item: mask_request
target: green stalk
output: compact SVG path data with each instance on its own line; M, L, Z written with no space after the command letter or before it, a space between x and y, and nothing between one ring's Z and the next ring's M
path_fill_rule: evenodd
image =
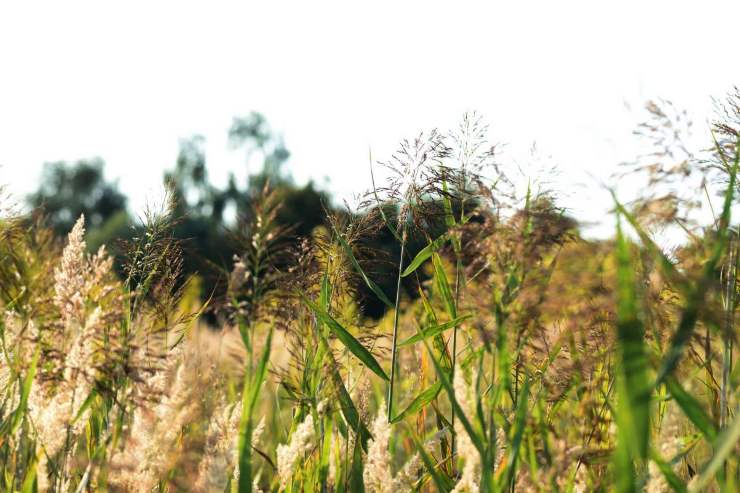
M732 231L729 238L729 250L728 268L726 284L725 303L725 330L723 335L724 343L722 377L722 383L720 399L720 428L726 426L728 418L728 401L729 381L732 368L733 342L731 335L734 331L734 318L736 282L737 255L734 238Z
M455 288L455 308L457 309L459 304L460 284L460 280L461 260L459 252L459 248L455 248L456 252L456 265ZM452 345L452 351L451 374L452 381L454 381L456 365L457 345L457 339L458 325L453 326ZM451 441L451 456L454 472L454 460L456 452L456 447L455 420L455 410L453 406L451 414L451 426L452 430Z
M387 413L389 423L393 417L392 413L393 403L394 386L396 373L397 359L397 345L398 327L400 311L400 304L401 282L405 250L406 236L406 231L404 227L401 239L401 249L399 259L399 265L396 289L396 294L394 312L394 322L392 342L391 369L388 393Z
M461 247L461 238L457 234L452 240L453 248L456 260L455 273L455 310L459 307L460 285L460 277L462 266L462 261L460 253ZM465 199L466 185L464 167L463 168L461 178L460 218L459 223L461 225L465 224ZM451 379L454 383L456 365L457 347L457 338L458 326L453 327L452 344ZM453 406L451 414L451 427L452 431L451 438L451 458L454 473L456 450L455 415L455 410ZM455 226L454 213L450 209L451 225Z

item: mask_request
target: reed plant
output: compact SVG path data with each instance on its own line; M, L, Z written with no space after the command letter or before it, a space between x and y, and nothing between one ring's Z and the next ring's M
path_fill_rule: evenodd
M691 153L680 137L684 115L667 103L651 103L639 134L653 142L653 153L630 164L628 174L648 179L639 196L622 203L620 188L604 189L613 199L614 238L588 241L541 176L514 177L480 117L470 113L452 133L427 132L404 142L383 166L386 178L377 182L378 166L372 162L368 193L356 208L326 213L326 223L301 239L278 221L281 199L267 184L229 234L240 250L223 276L225 288L204 300L197 297L197 278L182 279L182 247L172 234L175 206L169 201L145 214L118 273L105 247L92 254L86 249L84 217L79 219L66 238L55 238L39 214L24 216L4 207L0 221L0 453L5 491L253 492L545 491L736 491L740 485L737 346L737 228L732 216L739 200L740 96L736 92L723 101L704 148ZM682 230L685 241L674 250L665 249L655 233L673 227ZM362 308L368 294L387 306L379 321L364 317ZM398 257L386 257L369 247L382 234L396 242ZM717 213L710 222L695 220L698 202ZM385 264L392 265L393 281L379 278ZM680 186L697 182L693 196ZM411 240L425 244L414 251Z

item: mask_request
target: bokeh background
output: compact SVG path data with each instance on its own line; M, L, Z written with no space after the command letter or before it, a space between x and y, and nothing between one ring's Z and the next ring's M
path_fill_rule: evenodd
M86 214L91 248L134 235L136 218L150 205L160 201L166 181L175 185L183 216L177 232L198 255L190 256L187 272L205 274L229 263L232 255L224 234L253 194L268 180L283 190L285 224L300 224L298 234L308 234L321 220L325 208L353 208L368 185L371 163L381 181L384 170L377 162L390 159L399 141L423 130L453 128L464 112L477 111L490 125L490 135L524 187L533 176L554 191L585 237L609 237L613 231L612 220L604 221L612 202L603 187L616 186L626 201L638 187L635 176L619 177L619 166L644 152L632 133L643 117L644 102L659 98L673 101L704 137L713 113L713 96L725 95L740 74L730 58L735 43L733 21L740 12L737 2L709 2L701 10L670 2L622 2L615 4L524 2L509 4L466 2L374 2L370 4L275 2L130 2L117 6L75 1L0 5L0 180L20 208L44 210L58 234L67 234L79 214Z

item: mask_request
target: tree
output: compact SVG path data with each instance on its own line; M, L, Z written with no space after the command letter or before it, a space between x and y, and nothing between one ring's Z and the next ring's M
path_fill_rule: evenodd
M118 189L117 183L106 182L103 171L104 163L99 157L70 163L62 161L45 164L39 189L27 198L31 206L43 209L47 215L49 223L57 233L64 234L68 233L80 215L84 213L88 229L100 228L111 218L125 214L127 199Z
M182 139L174 167L164 173L164 182L174 197L176 222L173 233L181 242L184 250L183 279L197 273L201 278L202 296L220 295L225 274L230 268L237 246L230 241L232 229L237 228L237 218L249 218L251 199L259 195L266 183L276 192L281 204L277 217L278 224L289 227L296 238L310 235L315 227L323 223L326 212L335 212L330 195L316 188L312 182L298 187L283 167L290 155L283 140L272 131L266 119L257 112L246 116L234 118L229 133L230 146L245 152L245 164L258 172L232 172L225 188L210 183L204 136L196 135ZM39 189L28 197L29 205L45 210L52 227L61 235L67 234L80 214L85 214L89 248L94 249L104 243L115 253L120 239L129 239L136 234L138 229L126 210L126 197L119 191L116 183L106 181L103 174L104 162L97 158L70 163L62 161L46 164ZM365 291L364 285L358 285L366 313L377 318L386 308ZM385 279L394 277L385 275L395 267L382 261L377 267L378 281L389 294L394 295L395 284ZM368 246L380 251L393 250L395 244L382 229L380 236ZM411 237L408 248L415 253L423 245ZM398 252L392 251L391 256L398 256Z
M278 182L290 182L290 178L283 175L282 170L283 164L289 159L290 154L285 145L282 138L273 133L263 114L253 112L245 117L234 117L229 133L229 140L231 147L235 149L242 148L246 150L246 162L248 166L255 157L262 160L260 171L250 177L252 189L261 189L267 178L274 184Z

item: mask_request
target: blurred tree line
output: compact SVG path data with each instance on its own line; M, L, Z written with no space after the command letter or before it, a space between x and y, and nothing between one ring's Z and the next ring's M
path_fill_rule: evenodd
M283 167L290 155L282 139L273 132L264 116L252 112L249 116L234 118L228 135L230 146L245 153L246 162L261 164L260 172L250 175L240 176L232 172L225 187L221 188L210 183L205 150L205 139L198 135L182 140L174 167L164 172L163 181L174 195L177 221L173 234L182 241L185 253L183 278L196 273L201 279L202 297L220 294L237 248L229 232L236 219L248 215L250 200L260 193L266 183L279 194L282 204L278 217L279 224L292 227L294 238L310 235L316 226L325 223L326 213L347 214L341 208L337 208L328 193L317 189L312 182L298 187ZM104 176L104 162L99 157L75 162L59 161L45 164L39 189L27 197L30 206L43 212L49 224L60 236L68 234L79 215L85 214L89 249L94 250L105 244L115 257L121 255L116 246L137 235L138 222L127 208L127 198L114 182L107 181ZM380 253L379 258L398 259L398 244L384 227L366 246ZM391 298L395 296L395 262L379 262L375 270L376 281ZM364 293L364 284L358 286L364 314L377 319L384 313L384 307L371 293ZM412 256L427 243L424 238L411 238L407 247L408 254ZM416 297L410 278L406 290L409 295Z

